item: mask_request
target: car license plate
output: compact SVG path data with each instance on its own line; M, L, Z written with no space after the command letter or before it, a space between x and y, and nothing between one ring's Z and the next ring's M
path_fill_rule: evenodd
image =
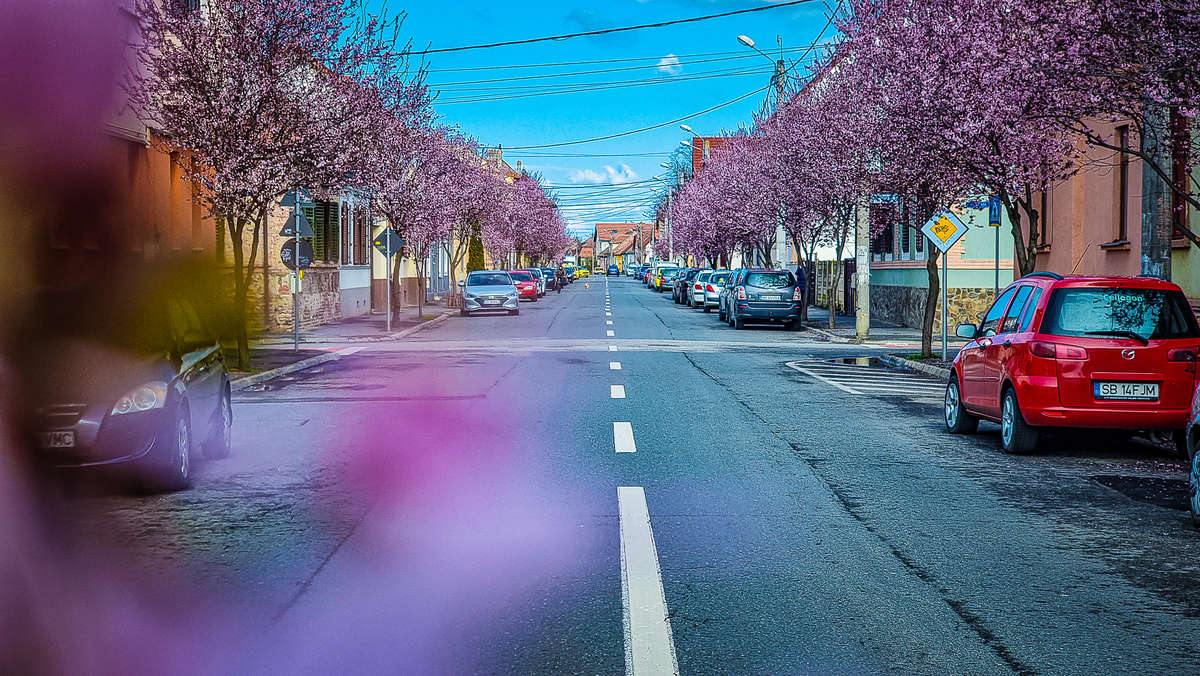
M780 301L782 298L782 296L778 294L765 294L760 296L760 299L766 301Z
M44 448L73 448L75 445L75 431L67 430L65 431L53 431L40 433L39 438L39 445Z
M485 306L486 305L499 305L500 301L498 300L490 299L484 301Z
M1155 383L1125 382L1094 382L1094 393L1096 399L1135 400L1145 400L1149 401L1158 400L1159 396L1159 384Z

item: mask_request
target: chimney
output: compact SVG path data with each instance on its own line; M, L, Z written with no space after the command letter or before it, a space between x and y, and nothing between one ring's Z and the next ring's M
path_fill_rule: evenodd
M516 165L516 171L519 173L523 172L522 171L522 162L521 160L517 160Z

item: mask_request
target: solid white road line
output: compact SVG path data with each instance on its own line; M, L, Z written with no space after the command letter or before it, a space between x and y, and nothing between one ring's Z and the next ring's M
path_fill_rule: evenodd
M620 362L613 361L609 363L610 370L621 370L622 367Z
M616 453L635 453L636 449L631 422L613 422L614 446Z
M622 399L626 398L625 387L622 385L610 385L610 398L617 399Z
M617 487L620 531L623 615L627 674L642 676L679 673L658 558L643 487Z
M611 337L615 336L615 332L612 330L607 330L606 335L607 337Z

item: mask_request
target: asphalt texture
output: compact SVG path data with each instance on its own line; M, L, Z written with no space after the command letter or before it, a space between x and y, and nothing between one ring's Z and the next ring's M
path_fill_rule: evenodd
M871 356L877 349L829 342L774 326L736 330L625 278L592 278L522 307L520 316L457 317L404 340L370 345L336 361L234 394L234 456L197 464L194 489L169 495L82 494L66 500L73 528L119 546L137 570L154 571L216 607L226 630L216 632L201 671L300 673L623 673L630 659L617 487L644 488L679 673L1039 673L1200 672L1200 538L1183 509L1187 482L1179 462L1149 443L1088 434L1056 434L1033 456L1005 456L992 424L965 438L945 434L939 404L926 392L846 391L787 364ZM630 422L637 452L615 453L613 422ZM867 375L895 373L862 359ZM610 385L624 385L625 399L612 398Z

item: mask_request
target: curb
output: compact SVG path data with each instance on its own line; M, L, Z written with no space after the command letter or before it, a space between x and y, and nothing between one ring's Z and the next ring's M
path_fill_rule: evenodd
M310 368L338 359L343 355L341 350L319 355L281 367L237 379L231 382L231 390L238 391L274 378Z
M282 376L317 366L357 352L362 348L343 348L343 349L315 356L284 366L237 379L231 382L231 389L235 391L243 390L251 386ZM340 342L381 342L405 337L428 327L445 321L453 315L446 314L405 330L378 339Z
M894 367L912 370L924 373L938 378L942 380L949 380L951 371L945 368L937 367L904 358L891 355L879 355L879 360Z

